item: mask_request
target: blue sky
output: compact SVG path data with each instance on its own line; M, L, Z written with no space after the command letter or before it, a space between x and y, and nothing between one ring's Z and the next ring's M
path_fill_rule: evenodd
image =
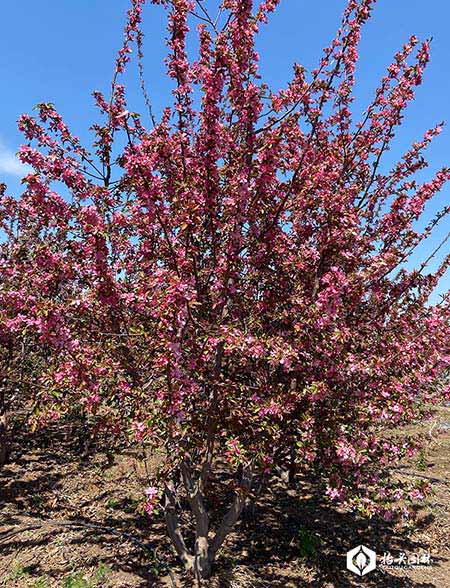
M2 77L2 107L0 115L0 179L9 185L11 193L19 193L21 168L13 155L22 141L15 124L21 112L29 112L37 102L52 101L74 132L87 142L89 135L87 130L95 114L91 93L93 89L107 90L113 69L114 55L121 43L124 14L128 6L128 0L22 0L18 2L3 2L0 11L0 69ZM428 153L430 168L422 178L430 177L433 170L450 163L450 36L448 32L450 5L447 0L378 0L372 19L365 28L361 45L355 108L358 113L363 111L393 55L412 33L420 38L433 37L431 62L415 101L408 109L406 120L385 163L390 164L430 127L444 119L449 125L435 141ZM275 89L282 88L290 77L292 64L295 60L310 68L316 65L323 47L334 37L346 0L282 0L280 7L267 26L263 28L258 45L261 56L261 71L265 80ZM164 78L164 14L160 7L145 8L144 17L146 78L156 112L164 106L170 88ZM448 219L418 253L421 259L450 229ZM137 84L132 81L128 93L131 110L138 110L142 107ZM450 199L450 185L429 208L428 215ZM440 292L449 290L450 280L448 275L440 285ZM208 0L208 4L216 4L215 0Z

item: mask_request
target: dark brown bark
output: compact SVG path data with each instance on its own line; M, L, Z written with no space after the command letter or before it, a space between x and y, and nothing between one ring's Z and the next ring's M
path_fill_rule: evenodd
M247 495L251 488L253 475L250 467L245 465L242 469L242 477L231 506L224 516L215 534L210 538L209 517L205 505L204 489L205 473L210 467L203 467L199 476L195 479L192 468L186 463L182 463L181 468L183 484L195 522L195 543L193 553L187 548L179 528L176 511L177 502L173 485L166 486L165 515L168 533L177 553L187 570L192 570L199 582L203 579L210 577L213 564L219 550L241 516L246 500Z
M3 387L0 382L0 467L4 465L7 461L9 456L9 441L7 431L7 415L6 406L5 391L4 386Z
M180 529L177 515L175 489L172 483L166 484L165 493L165 501L164 510L167 529L170 539L179 557L186 569L186 570L193 569L194 561L193 555L189 552Z
M195 535L196 539L194 549L194 572L198 580L209 576L211 572L211 563L209 557L209 546L208 542L209 522L209 517L204 504L203 490L204 486L203 471L198 481L192 480L192 472L185 462L182 466L182 476L188 499L195 521Z
M215 559L218 551L228 535L232 530L239 519L245 505L246 497L251 488L253 475L250 467L244 467L240 487L236 492L232 505L224 517L215 535L210 543L209 552L209 558L212 563Z

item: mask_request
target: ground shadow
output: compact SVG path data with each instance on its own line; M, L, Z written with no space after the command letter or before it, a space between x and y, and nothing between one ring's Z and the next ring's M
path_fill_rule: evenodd
M283 588L294 585L298 588L353 588L363 585L372 588L435 588L434 583L416 582L404 577L397 577L385 570L378 569L361 579L346 570L345 553L361 543L383 555L384 551L414 553L427 551L427 546L396 530L395 526L377 517L367 520L335 507L317 491L318 485L314 479L302 478L294 491L278 479L269 490L259 496L252 509L238 525L215 567L216 577L209 585L220 588ZM65 502L62 507L55 499L67 475L77 475L81 479L92 475L92 456L99 453L106 469L111 462L110 456L93 444L88 451L81 451L82 444L76 437L55 431L48 431L37 440L36 434L21 434L20 441L13 442L12 463L0 470L0 511L1 515L0 556L12 557L16 553L45 547L58 539L70 556L71 550L84 549L89 555L89 564L101 563L120 573L129 574L142 582L132 586L160 586L158 577L166 575L168 568L179 571L178 563L167 544L162 516L158 515L151 521L136 512L125 497L117 501L113 510L101 511L96 520L98 527L89 529L94 520L79 510L72 513ZM49 524L25 533L19 533L2 542L1 533L45 519ZM70 557L68 561L56 564L44 573L56 582L71 570ZM50 525L51 520L73 518L87 526L72 529ZM107 489L81 503L82 507L96 507L95 502L109 493ZM304 568L309 568L312 572L307 579L294 571L299 563ZM42 572L42 565L33 563L28 574L38 577ZM129 483L125 478L116 478L113 484L122 485ZM419 523L425 527L433 521L430 515ZM185 586L192 588L192 580L185 580ZM242 570L242 580L237 579L238 570Z
M288 579L282 567L290 568L292 563L301 560L305 566L314 569L313 578L306 580L297 578L293 581L298 588L348 588L363 585L368 587L393 588L434 588L435 584L414 582L407 578L393 576L387 568L379 569L360 579L346 569L346 552L359 545L364 545L382 555L387 552L397 555L401 553L427 553L428 547L424 542L412 540L407 533L399 532L395 525L375 516L369 520L338 508L316 491L319 486L313 479L303 478L296 490L290 490L280 481L273 486L272 491L262 495L254 505L246 519L239 524L239 532L234 535L232 544L228 547L226 559L220 558L217 566L219 574L224 576L223 588L233 585L232 581L226 582L227 575L233 578L233 569L242 566L253 570L262 587L285 588ZM433 515L421 519L420 525L425 526L433 522ZM439 565L439 558L434 558L434 565Z

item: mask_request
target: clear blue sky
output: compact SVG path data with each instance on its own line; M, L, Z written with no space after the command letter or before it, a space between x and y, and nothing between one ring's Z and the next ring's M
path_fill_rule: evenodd
M128 6L128 0L22 0L18 2L2 2L0 9L0 69L2 77L2 107L0 115L0 180L9 184L11 194L20 190L19 178L21 171L13 156L22 139L16 129L16 121L21 112L29 112L38 101L53 101L75 134L88 141L87 129L94 115L91 93L94 89L107 90L111 76L115 53L121 43L124 14ZM450 19L450 3L446 0L378 0L373 17L365 29L360 49L355 109L362 112L373 94L374 89L394 54L412 33L423 39L433 35L432 60L415 101L408 109L406 120L389 155L390 163L427 129L442 120L447 120L448 126L429 151L428 156L431 165L423 178L428 178L433 170L450 163L450 38L448 26ZM265 79L276 89L283 87L290 77L292 62L297 61L308 67L316 66L322 48L334 37L346 0L282 0L280 7L260 36L261 71ZM159 111L165 103L169 88L164 78L164 12L159 6L145 8L144 16L146 76L155 110ZM423 257L450 229L448 219L419 253ZM141 106L137 83L128 90L131 109L138 110ZM440 195L427 214L450 199L450 185ZM450 280L448 275L441 283L440 292L449 290ZM215 0L208 0L208 4L216 4Z

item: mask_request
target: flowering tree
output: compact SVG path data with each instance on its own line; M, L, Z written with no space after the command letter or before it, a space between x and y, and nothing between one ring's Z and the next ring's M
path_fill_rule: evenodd
M352 120L351 109L358 40L375 0L350 0L337 35L312 73L295 64L289 87L276 93L260 80L254 36L280 1L222 0L217 18L210 17L201 0L152 0L168 11L168 74L174 83L173 102L156 121L141 77L150 116L149 129L138 114L127 110L124 87L119 82L135 43L142 74L141 0L132 0L122 48L118 55L110 99L94 94L103 119L92 126L96 136L93 152L86 151L51 104L38 104L36 117L22 115L19 124L29 143L20 149L20 159L34 170L24 178L25 190L20 199L2 196L0 218L8 239L1 245L10 260L1 266L2 333L11 337L32 337L47 359L36 376L37 420L42 423L81 407L93 426L164 451L164 459L146 493L148 514L162 502L169 536L181 560L200 577L208 576L219 549L238 519L254 482L269 485L276 468L317 473L327 495L369 514L378 510L388 516L393 504L407 491L393 485L379 464L414 451L416 441L397 440L390 430L419 416L424 403L440 401L449 391L439 379L449 363L449 297L432 306L428 299L450 263L447 255L434 273L426 269L443 243L418 267L409 271L404 262L450 210L447 206L420 231L417 223L426 204L450 177L446 168L422 185L415 180L415 173L427 166L422 154L442 125L426 132L390 171L382 171L383 157L420 82L429 56L429 44L412 36L395 57L360 123ZM186 543L177 515L180 495L185 497L193 513L195 541ZM230 506L210 512L211 481L218 467L230 474L214 482L214 491L224 498L234 491ZM192 20L199 20L199 56L188 57L187 36Z

